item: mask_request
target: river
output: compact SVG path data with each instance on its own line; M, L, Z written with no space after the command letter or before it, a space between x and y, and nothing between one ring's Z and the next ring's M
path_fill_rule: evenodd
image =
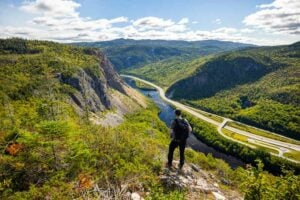
M169 104L162 100L159 94L156 90L143 90L136 87L135 82L135 81L129 78L124 78L125 81L128 85L137 90L146 96L147 96L152 99L155 103L160 109L161 111L159 115L160 119L169 127L171 122L175 117L174 110L174 108L169 105ZM216 150L212 147L209 146L198 139L192 134L188 139L187 144L189 146L196 151L201 152L207 155L208 154L212 154L213 157L221 159L228 163L232 168L236 168L239 166L243 166L244 164L242 161L230 155L225 154Z

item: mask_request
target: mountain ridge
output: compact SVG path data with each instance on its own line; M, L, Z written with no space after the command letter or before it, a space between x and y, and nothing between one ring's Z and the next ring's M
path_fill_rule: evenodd
M166 40L142 40L120 39L115 40L100 42L74 43L72 45L94 47L102 49L108 57L118 71L124 71L128 69L139 68L147 64L178 56L188 56L192 58L199 56L202 56L236 49L254 47L254 45L224 41L213 40L195 41Z
M204 46L206 45L210 45L223 44L221 45L231 44L242 45L246 47L256 47L257 45L245 43L217 40L198 40L194 41L180 40L175 40L149 39L139 39L141 40L119 38L119 39L110 40L110 41L83 42L69 43L72 44L78 45L82 46L91 44L100 47L114 46L135 45L144 45L169 46L173 46L177 47L182 46L187 46L194 47L195 45L199 45L199 44Z

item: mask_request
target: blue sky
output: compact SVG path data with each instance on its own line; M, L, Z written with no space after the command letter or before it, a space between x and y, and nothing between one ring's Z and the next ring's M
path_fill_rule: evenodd
M269 3L273 1L259 1L255 0L245 1L245 3L240 4L235 0L162 0L153 0L149 1L137 0L97 0L83 0L79 2L83 5L80 9L81 14L84 16L91 16L97 18L113 18L121 16L126 16L132 19L135 19L148 16L155 16L168 19L179 20L182 18L187 17L192 21L197 21L201 22L195 27L206 28L215 28L219 26L209 23L216 19L222 18L226 26L241 26L243 18L247 15L250 14L256 10L256 5L265 3Z
M4 38L11 37L22 37L32 39L43 39L64 42L87 41L99 41L120 38L144 39L202 40L211 39L251 43L262 45L272 45L292 43L300 40L300 1L296 0L175 0L0 0L0 37Z

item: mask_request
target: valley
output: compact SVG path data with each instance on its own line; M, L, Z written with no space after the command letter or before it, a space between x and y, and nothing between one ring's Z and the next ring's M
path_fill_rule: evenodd
M82 43L78 45L102 48L107 53L119 72L134 76L154 83L162 88L170 99L177 100L193 111L213 121L209 123L219 126L225 120L230 118L239 122L226 121L223 127L219 127L219 133L224 129L228 133L221 135L227 139L234 140L251 148L258 148L279 157L289 155L286 159L295 162L299 162L294 151L299 152L298 130L299 114L297 89L299 85L297 74L299 70L298 64L299 43L284 46L270 47L256 47L252 45L210 41L191 42L152 40L117 40L108 42L90 43ZM161 47L165 48L176 49L178 54L155 54ZM136 55L139 62L130 63L131 55ZM153 87L138 81L142 88L153 88ZM234 133L234 138L228 138L229 132ZM292 157L297 159L291 159L290 152L294 152ZM119 54L122 49L127 52ZM289 144L297 145L290 148ZM153 48L150 54L149 48Z
M123 76L123 77L127 84L129 84L131 87L136 89L143 94L154 101L154 102L159 108L161 112L159 114L160 119L169 127L171 125L171 121L175 118L174 109L172 105L167 102L163 100L158 91L153 87L152 86L153 90L148 90L140 87L140 82L136 79L134 79ZM197 152L205 153L206 155L211 154L213 157L218 158L223 160L227 163L234 169L238 168L236 167L241 167L245 165L241 160L225 153L218 151L210 146L209 146L200 140L193 134L191 134L187 141L187 145ZM143 84L146 85L146 83Z
M275 139L271 139L267 137L260 136L235 128L225 125L231 120L224 118L222 123L217 122L212 119L205 116L198 112L194 109L186 106L185 105L167 98L163 89L156 85L148 81L133 76L127 75L120 75L127 78L131 78L145 83L157 89L162 99L167 102L174 106L183 110L205 121L217 126L219 134L226 138L244 145L249 146L252 148L257 148L254 146L264 146L271 149L275 148L278 152L278 154L271 152L270 153L276 156L283 157L283 154L292 151L300 152L300 146L292 143L282 142ZM231 137L229 137L222 132L222 128L224 128L235 133L246 136L247 143L241 141ZM295 160L288 158L284 157L284 158L293 162L300 163L300 160ZM251 143L257 145L251 145Z
M300 127L299 98L299 42L291 45L274 47L257 47L241 50L237 50L196 58L189 61L171 60L170 62L168 59L138 68L128 70L124 72L150 81L160 86L166 91L166 95L187 105L212 113L273 132L275 132L283 136L298 140Z

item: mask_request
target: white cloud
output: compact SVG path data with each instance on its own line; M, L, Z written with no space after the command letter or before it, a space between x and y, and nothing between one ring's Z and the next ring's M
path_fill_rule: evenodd
M22 37L32 39L52 40L62 42L89 41L97 41L110 40L119 38L138 39L155 39L178 40L187 40L189 41L211 39L260 44L272 44L281 42L271 38L267 40L250 37L257 30L248 28L238 29L230 27L223 27L213 30L208 31L204 30L192 30L189 26L189 18L182 18L178 21L151 16L135 19L129 19L123 16L110 19L100 18L102 19L92 19L88 17L83 18L77 10L81 5L75 1L69 0L34 0L26 1L21 5L20 9L14 8L16 12L30 12L31 20L19 27L0 27L0 33L1 37ZM261 5L261 9L271 9L266 5ZM215 22L221 24L221 19L216 19ZM198 21L192 21L191 24L196 24Z
M222 24L222 20L218 18L212 21L213 24L218 24L216 25Z
M141 18L133 22L133 25L137 27L143 27L147 29L154 28L164 28L169 27L175 24L176 23L169 19L167 20L161 18L155 17L149 16L151 17L147 17Z
M255 32L255 30L247 28L243 28L245 29L241 29L240 32L243 33L251 33Z
M187 18L183 18L177 22L177 23L170 19L166 19L150 16L151 17L146 17L138 19L132 22L132 25L137 29L140 31L144 31L157 30L171 32L183 32L187 30L186 24L187 25L189 21L189 19Z
M238 29L233 28L224 27L217 29L212 32L220 33L231 34L239 32L236 30Z
M300 0L276 0L270 4L264 4L257 6L260 10L246 17L243 22L247 25L263 29L269 32L274 32L288 34L293 34L300 35Z
M74 1L70 0L38 0L34 1L25 1L21 7L20 8L20 9L30 13L40 14L49 15L51 14L54 18L55 17L78 16L78 12L74 11L81 6L80 4Z
M176 32L183 32L187 30L186 26L182 24L176 24L174 25L169 27L165 29L165 31Z
M189 23L189 19L187 18L183 18L177 23L180 24L188 24Z
M110 19L110 23L121 23L128 22L128 18L126 17L125 17L121 16L123 17L118 17L111 20Z

